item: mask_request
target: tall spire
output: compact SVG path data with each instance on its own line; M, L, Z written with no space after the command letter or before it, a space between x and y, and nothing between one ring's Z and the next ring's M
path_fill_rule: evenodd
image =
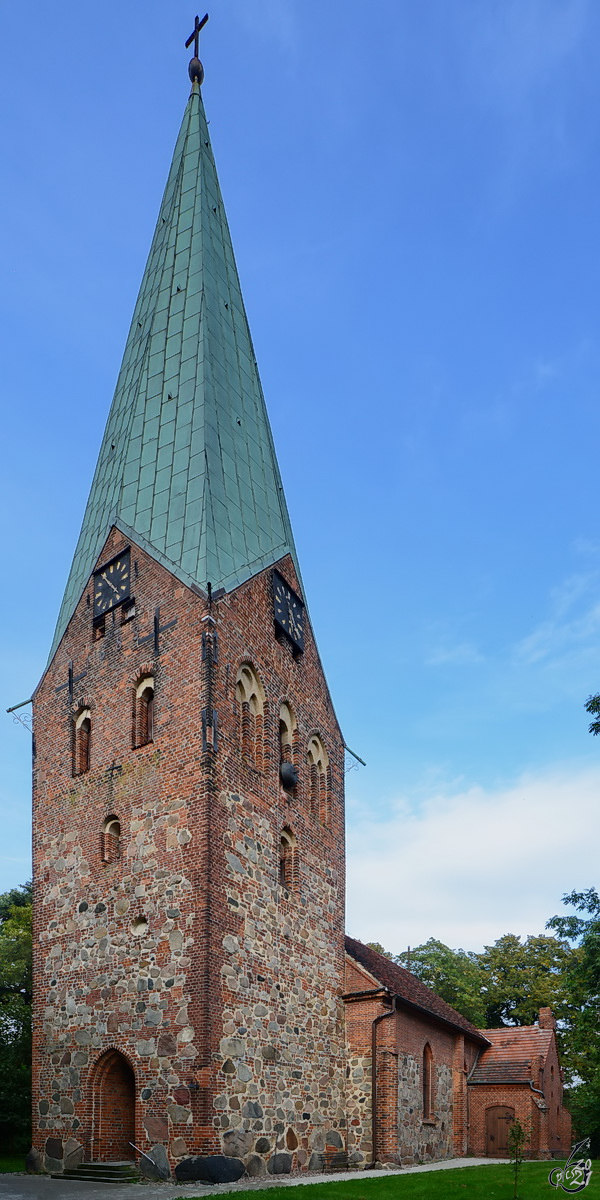
M128 338L118 381L52 645L54 654L113 524L185 582L229 590L290 552L297 563L292 533L209 138L195 57L190 64L192 84Z

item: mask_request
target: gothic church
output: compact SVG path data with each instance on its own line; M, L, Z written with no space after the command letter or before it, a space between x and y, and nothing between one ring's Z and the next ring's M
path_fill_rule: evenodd
M34 1163L50 1172L93 1177L99 1163L111 1173L131 1162L155 1178L224 1178L461 1154L467 1150L466 1079L491 1041L401 969L386 977L385 960L344 937L344 745L313 635L201 99L202 68L196 56L189 65L192 84L46 669L34 696Z

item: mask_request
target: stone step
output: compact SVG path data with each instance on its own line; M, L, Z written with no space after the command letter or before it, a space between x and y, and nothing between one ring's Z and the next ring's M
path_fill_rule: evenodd
M126 1159L124 1160L108 1160L104 1161L98 1160L91 1160L82 1162L80 1165L87 1168L106 1168L120 1168L125 1167L129 1168L134 1166L134 1159Z
M135 1162L131 1161L117 1163L113 1162L100 1163L94 1162L83 1162L76 1167L70 1169L79 1171L83 1170L88 1173L101 1172L121 1175L128 1174L132 1172L137 1173L137 1168Z
M111 1174L78 1172L66 1170L63 1174L51 1174L51 1178L56 1179L96 1183L123 1185L128 1183L133 1184L139 1182L140 1178L138 1175L115 1176Z
M119 1162L85 1162L80 1164L75 1168L66 1169L63 1174L53 1174L51 1178L58 1178L101 1183L131 1183L139 1181L140 1175L135 1163L127 1161Z

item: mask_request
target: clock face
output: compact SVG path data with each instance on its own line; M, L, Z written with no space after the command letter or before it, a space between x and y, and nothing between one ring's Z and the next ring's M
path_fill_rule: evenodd
M298 651L304 651L304 606L301 600L278 573L274 570L273 577L274 615L276 626L284 632Z
M130 598L130 553L127 549L94 573L94 598L93 613L95 619Z

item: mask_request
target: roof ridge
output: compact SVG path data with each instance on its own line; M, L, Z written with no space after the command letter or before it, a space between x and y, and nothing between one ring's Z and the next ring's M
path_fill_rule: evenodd
M485 1032L478 1029L462 1015L408 970L358 940L346 935L345 943L348 953L360 963L393 994L433 1016L461 1029L480 1042L489 1044Z

